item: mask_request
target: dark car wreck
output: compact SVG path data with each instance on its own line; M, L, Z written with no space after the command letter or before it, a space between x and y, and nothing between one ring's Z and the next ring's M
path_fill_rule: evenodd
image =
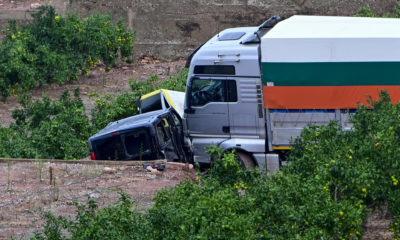
M168 109L150 112L134 116L110 123L105 128L89 138L88 142L92 160L146 160L165 159L172 161L189 162L191 158L190 144L185 144L185 138L184 140L182 121L179 115L172 107Z

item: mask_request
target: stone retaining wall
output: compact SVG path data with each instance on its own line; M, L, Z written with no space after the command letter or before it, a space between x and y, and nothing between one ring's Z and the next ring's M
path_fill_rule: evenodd
M374 12L378 13L395 12L400 0L266 0L53 0L50 4L56 7L60 13L73 12L83 16L87 16L96 12L111 13L115 20L122 18L126 21L127 26L136 31L135 52L135 58L146 55L158 58L171 60L181 57L185 57L196 47L210 38L220 30L231 27L244 26L254 26L258 25L271 16L277 14L284 18L297 14L314 15L355 15L360 7L370 5ZM0 27L4 27L5 19L11 17L24 21L28 20L30 15L23 11L0 11Z

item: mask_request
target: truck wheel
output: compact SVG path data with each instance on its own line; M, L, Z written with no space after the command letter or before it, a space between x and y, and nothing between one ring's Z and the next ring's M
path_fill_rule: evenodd
M243 167L252 169L256 166L252 158L248 154L241 152L236 152L237 157L238 155L238 160L240 160L240 162Z

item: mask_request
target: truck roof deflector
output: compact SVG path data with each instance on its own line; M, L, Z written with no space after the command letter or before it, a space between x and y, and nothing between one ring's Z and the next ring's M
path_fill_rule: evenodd
M264 33L268 31L278 23L281 19L278 15L275 15L267 20L259 26L258 30L241 42L241 44L247 44L260 43L260 36L264 34Z

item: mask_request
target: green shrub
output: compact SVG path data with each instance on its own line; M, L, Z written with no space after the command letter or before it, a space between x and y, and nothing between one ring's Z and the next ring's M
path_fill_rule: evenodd
M88 156L87 138L93 133L92 128L89 123L89 119L85 112L85 108L79 96L79 89L76 89L74 98L70 97L68 91L64 91L59 100L50 101L50 98L45 96L41 99L33 102L29 95L24 95L20 97L20 101L22 108L13 111L13 117L16 121L8 128L0 128L0 138L3 142L0 146L0 153L2 157L23 158L73 159L76 158L82 158Z
M232 185L229 187L219 187L216 182L209 180L205 180L204 184L194 184L189 182L185 182L168 191L163 191L157 194L155 206L149 212L149 216L153 234L155 239L255 239L258 235L254 224L256 220L256 207L252 202L250 197L239 195L237 191Z
M359 9L357 14L356 15L356 16L361 17L376 17L378 16L374 13L373 13L371 8L368 4L367 6L362 7Z
M394 18L399 18L400 16L400 5L397 5L396 8L396 12L395 14L391 13L386 13L381 16L380 16L373 12L370 6L368 4L367 6L361 7L356 15L356 16L361 17L377 17Z
M208 153L213 161L209 170L208 173L213 179L217 180L220 184L224 185L229 184L231 185L238 181L244 174L243 170L236 155L234 150L230 152L226 152L222 153L220 147L213 145L206 147Z
M55 217L51 212L45 212L44 217L46 220L43 233L37 232L32 239L41 240L81 239L108 239L112 240L117 239L141 239L146 240L148 235L148 234L142 230L146 230L146 220L142 214L131 211L132 204L127 195L121 194L120 200L112 206L101 209L99 209L95 201L89 198L87 206L76 203L77 213L74 220L69 220L63 217ZM63 235L68 232L69 237Z
M4 101L9 96L23 92L42 85L55 83L62 84L68 81L76 79L81 72L86 73L100 61L105 64L108 71L111 66L115 64L120 56L123 60L129 58L132 54L134 32L127 30L121 20L115 25L111 23L111 15L96 14L88 18L80 19L75 15L64 17L57 15L53 7L43 6L38 13L33 14L33 21L19 28L12 20L0 47L0 91Z
M138 114L137 103L138 94L134 92L126 92L121 94L114 97L107 95L102 97L98 97L95 102L95 108L91 111L92 118L91 122L96 130L99 130L105 127L110 122L115 121L131 116Z

